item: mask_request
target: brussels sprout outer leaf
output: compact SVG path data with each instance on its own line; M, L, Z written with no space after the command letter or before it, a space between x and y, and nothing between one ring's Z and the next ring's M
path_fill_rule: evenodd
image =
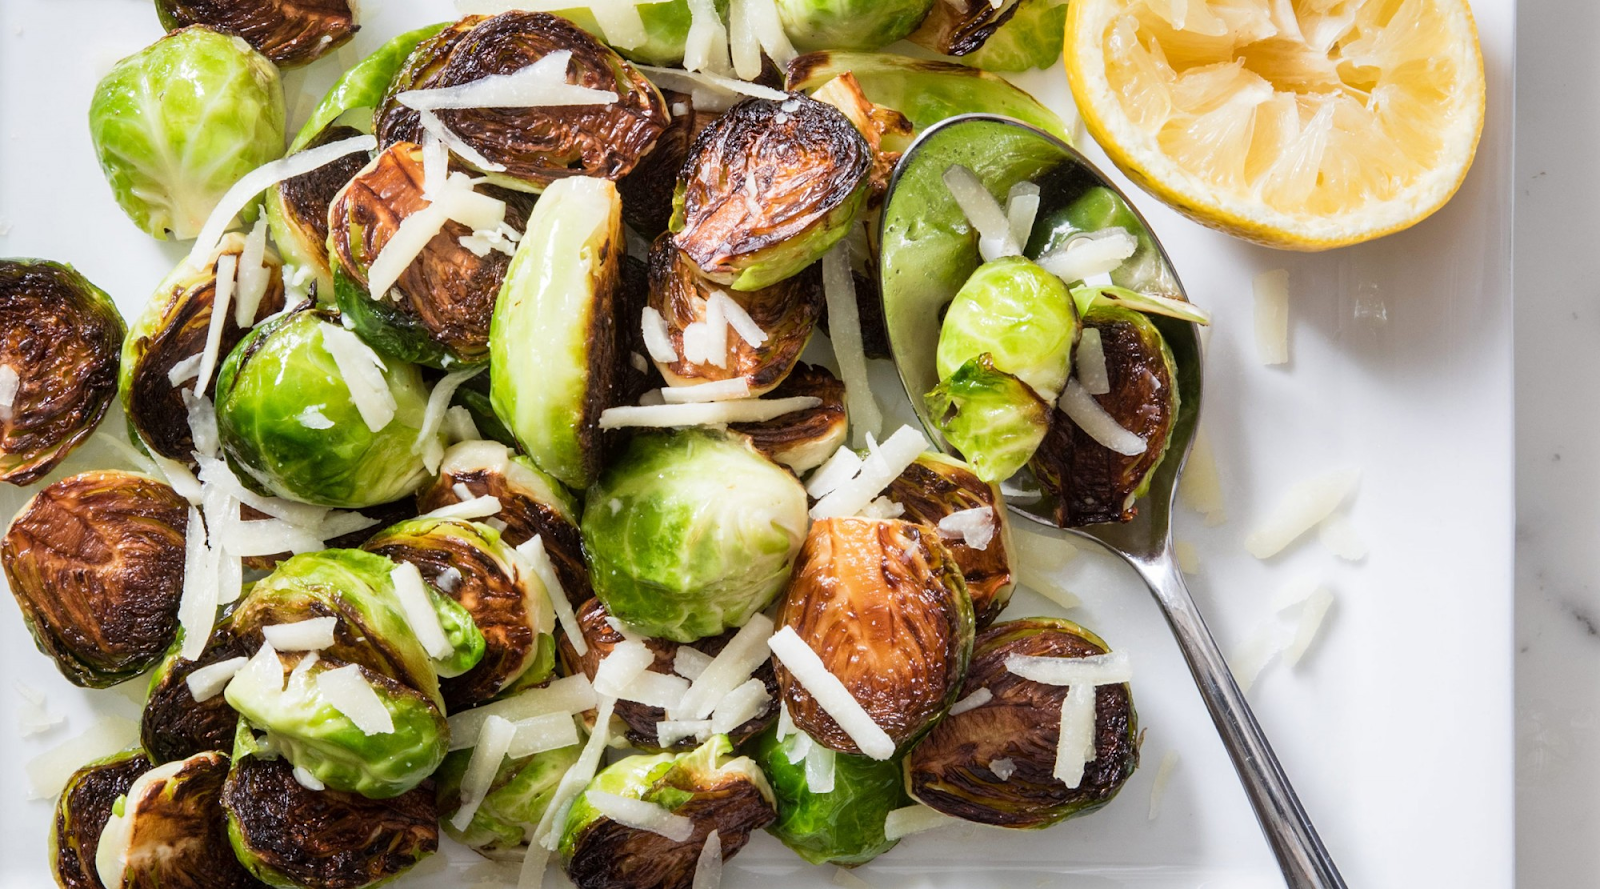
M358 29L356 0L265 0L244 4L206 0L155 0L162 26L171 31L192 25L203 25L215 31L240 37L280 67L289 68L307 64L331 52L349 41Z
M393 38L353 67L344 72L314 110L291 144L290 154L311 146L317 137L347 111L362 108L377 108L390 83L405 64L408 57L418 45L448 27L448 23L439 23L404 33Z
M1015 584L1015 577L1011 568L1012 544L1007 510L997 486L980 478L972 467L958 460L930 452L917 459L885 491L885 496L904 507L906 519L934 526L950 514L974 508L990 508L994 511L995 533L986 548L978 549L968 545L963 537L940 537L961 569L972 602L977 626L981 628L990 624L1009 603Z
M777 820L766 829L811 864L861 865L891 849L898 841L884 838L885 818L890 811L911 803L905 792L900 760L876 761L864 756L837 754L834 761L834 789L827 793L814 793L807 784L804 759L791 763L788 749L800 736L779 740L774 729L760 735L754 755L773 789L777 806Z
M631 61L658 66L679 66L683 62L686 41L692 22L689 0L666 0L662 2L640 4L637 9L645 28L646 38L644 43L631 47L614 47L618 53ZM588 7L577 6L555 13L600 39L604 39L603 30ZM719 19L727 21L729 0L714 0Z
M0 480L23 486L45 476L96 429L108 409L116 391L119 355L127 328L110 297L69 266L44 260L0 260L0 365L15 373L18 386L10 410L0 415Z
M797 48L806 51L825 49L876 50L911 35L938 0L778 0L778 8L785 30Z
M1052 409L1031 387L1009 374L996 370L988 355L984 354L968 362L926 396L928 408L942 434L973 466L980 480L998 483L1015 474L1038 452L1053 422Z
M944 0L933 8L917 30L908 38L914 43L945 55L964 56L976 52L1001 28L1012 20L1020 5L1019 0Z
M1051 67L1062 55L1066 15L1066 3L1055 0L1020 0L1011 18L994 31L978 49L959 58L962 62L986 71L1015 72Z
M57 802L49 837L49 856L57 883L64 889L104 889L96 868L96 856L103 828L113 813L114 806L140 776L153 766L139 751L124 751L84 766L70 777Z
M1073 297L1064 282L1025 257L1003 257L980 266L964 284L948 308L940 334L935 362L940 380L947 380L963 365L987 352L995 369L1010 374L1030 385L1044 400L1053 400L1065 385L1071 369L1071 353L1080 329Z
M945 718L906 756L903 766L910 795L936 810L967 820L1004 827L1041 828L1102 807L1116 795L1138 764L1138 724L1128 684L1103 686L1096 689L1096 758L1087 764L1080 787L1071 790L1053 776L1059 737L1059 710L1069 688L1027 681L1006 670L1005 659L1012 654L1060 657L1086 657L1110 650L1100 638L1065 619L1032 618L995 624L980 635L962 693L963 697L985 687L993 696L987 704ZM992 773L989 764L998 759L1011 759L1016 771L1006 780Z
M547 751L530 757L506 759L501 765L486 795L465 831L457 830L450 821L461 803L461 783L472 755L471 749L451 752L435 775L440 821L446 833L459 842L484 854L526 848L526 836L538 826L564 773L579 760L582 744Z

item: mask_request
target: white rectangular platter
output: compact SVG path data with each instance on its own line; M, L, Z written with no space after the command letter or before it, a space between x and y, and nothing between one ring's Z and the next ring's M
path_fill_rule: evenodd
M1191 223L1121 181L1163 239L1192 299L1217 315L1208 358L1205 428L1215 447L1230 521L1212 528L1187 510L1176 517L1177 537L1196 546L1201 564L1189 582L1225 650L1232 652L1269 613L1274 592L1303 578L1322 582L1338 597L1320 639L1296 669L1270 666L1250 693L1258 715L1352 887L1512 886L1512 638L1511 161L1514 0L1475 0L1490 89L1488 122L1474 170L1453 203L1417 228L1368 245L1310 256L1249 246ZM1042 833L957 829L917 836L856 874L873 886L1249 889L1283 884L1167 629L1134 575L1106 556L1084 549L1062 569L1060 581L1085 603L1071 615L1136 659L1136 701L1145 735L1142 768L1106 810ZM133 316L185 248L145 238L117 209L97 167L85 124L90 93L109 65L161 36L151 0L3 0L0 4L0 256L49 258L73 263ZM0 597L0 889L49 886L45 850L52 803L25 800L24 763L85 730L96 712L138 716L128 696L73 688L37 653L9 597ZM1341 562L1311 538L1267 563L1249 557L1240 543L1253 521L1295 482L1343 465L1363 472L1349 515L1371 550L1360 563ZM1264 368L1253 351L1251 280L1258 272L1281 268L1291 273L1292 360L1286 367ZM832 868L809 869L769 836L759 835L729 866L727 887L830 885ZM364 29L337 59L347 65L398 32L455 16L451 0L368 0ZM477 884L472 853L454 848L394 885L413 889ZM41 690L66 725L23 740L12 714L23 701L13 681ZM286 78L293 130L336 72L326 63ZM1062 75L1051 70L1020 79L1063 113L1070 111ZM1150 804L1155 767L1170 750L1180 758L1158 812ZM1057 610L1042 599L1024 594L1009 614ZM67 464L78 471L110 458L98 446ZM0 511L8 519L24 495L0 491ZM883 366L879 393L901 391Z

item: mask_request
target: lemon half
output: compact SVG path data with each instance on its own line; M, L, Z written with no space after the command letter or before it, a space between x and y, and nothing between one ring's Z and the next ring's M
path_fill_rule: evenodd
M1363 241L1409 227L1447 203L1471 166L1483 125L1486 87L1475 25L1465 0L1071 0L1067 22L1065 65L1085 126L1122 170L1157 197L1204 224L1270 246L1316 251Z

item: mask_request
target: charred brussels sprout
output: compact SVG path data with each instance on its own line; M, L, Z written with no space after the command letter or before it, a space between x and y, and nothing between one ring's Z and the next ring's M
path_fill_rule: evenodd
M1055 0L1019 0L1010 19L999 26L979 48L965 55L961 61L987 71L1015 72L1052 66L1062 54L1066 15L1066 3Z
M216 410L222 447L241 480L276 496L328 507L361 508L392 502L417 490L428 478L418 444L428 394L419 373L413 365L390 361L380 369L375 355L340 325L339 315L308 306L255 328L225 360L217 384ZM340 361L352 366L354 380L341 371ZM385 408L392 402L392 417Z
M769 825L775 817L773 792L755 762L745 757L729 759L732 748L726 737L718 735L688 754L628 757L600 772L574 802L563 827L559 850L567 875L582 889L617 886L656 887L660 889L690 889L699 856L711 830L717 830L724 862L734 856L748 841L750 833ZM590 801L590 794L600 792L651 803L691 821L692 829L688 840L678 842L656 833L624 825L603 815Z
M620 258L624 250L619 196L613 182L579 177L551 184L535 207L495 304L490 332L491 398L496 413L516 438L523 451L542 469L574 489L586 488L600 469L599 415L609 404L616 365L615 299L620 280Z
M162 282L123 342L119 386L121 401L131 429L149 450L169 459L192 464L195 445L189 421L189 408L197 386L208 399L215 394L215 373L202 384L192 376L173 385L173 368L205 351L217 289L217 260L223 256L242 257L247 248L245 236L230 232L202 269L185 260ZM280 311L284 306L284 286L279 258L268 248L262 259L265 274L260 299L251 315L240 323L240 302L232 301L223 323L218 354L226 356L256 322Z
M202 702L195 699L188 685L188 677L198 669L237 657L250 657L255 647L234 633L231 618L218 622L199 659L192 661L180 657L181 633L152 675L141 719L141 743L151 762L166 763L210 750L231 749L238 722L238 715L220 693Z
M108 889L251 889L260 885L242 866L229 846L219 798L229 770L229 757L210 750L151 769L136 778L113 808L96 847L95 864L100 883Z
M970 536L940 535L961 570L972 602L977 627L988 626L1008 604L1015 584L1011 563L1012 546L1009 517L997 484L982 480L971 466L959 460L939 454L925 453L909 466L885 491L885 496L905 508L905 519L936 527L942 519L959 512L988 509L991 537L982 541L982 531L969 543Z
M697 105L691 94L663 90L663 97L672 114L670 122L650 152L646 154L629 174L618 181L625 222L643 237L654 239L669 229L672 211L671 204L678 177L694 141L721 113Z
M451 219L431 238L386 294L369 294L369 272L376 259L408 219L432 205L424 193L423 149L404 141L390 146L355 176L336 195L328 212L330 230L328 247L338 305L364 339L389 356L439 367L480 364L487 360L490 322L497 294L512 258L498 249L475 250L461 241L474 234L474 227ZM486 231L504 225L519 233L526 227L529 198L496 188L497 194L475 194L474 215L486 215L474 225Z
M906 521L838 517L817 522L811 528L779 616L780 623L793 628L901 749L935 722L956 699L973 645L974 623L972 605L957 563L932 530ZM855 742L818 704L810 693L780 663L776 675L794 725L820 743L841 753L861 754Z
M1049 430L1030 464L1041 485L1057 497L1056 519L1063 527L1106 522L1124 522L1133 519L1136 499L1147 491L1150 479L1164 457L1180 411L1175 359L1156 325L1144 314L1117 307L1096 305L1085 316L1085 327L1099 331L1111 392L1093 397L1121 426L1145 440L1145 452L1127 457L1101 445L1057 409L1051 416Z
M472 754L470 749L456 751L448 755L435 776L440 819L446 833L459 842L491 858L526 848L527 838L540 823L563 776L576 763L582 748L580 744L543 752L529 757L506 758L501 764L485 796L465 830L459 830L450 822L462 802L461 785Z
M438 849L438 817L433 788L428 782L393 799L379 800L331 789L311 792L295 777L293 764L263 747L247 726L241 725L222 799L231 844L236 857L260 880L284 889L367 889L397 877Z
M989 356L984 354L968 362L926 396L929 410L945 439L965 457L981 480L997 483L1011 477L1036 454L1054 422L1051 406L1040 398L1032 388L1015 377L997 370Z
M1018 11L1020 0L1005 0L997 4L989 0L946 0L935 4L926 18L910 37L911 41L928 49L948 55L963 56L976 52L1000 29L1009 22Z
M938 0L778 0L778 8L786 33L800 50L834 49L873 50L886 46L910 35L927 16Z
M500 694L548 681L553 671L555 617L547 593L534 575L519 568L518 557L492 527L464 521L423 517L391 527L370 539L363 548L395 561L416 565L424 580L462 606L477 629L480 659L467 671L441 670L441 691L451 712L483 703Z
M981 265L961 288L947 310L939 338L936 357L939 379L947 380L969 361L987 352L995 369L1019 378L1047 401L1055 401L1070 374L1070 356L1080 328L1073 296L1060 279L1024 257L1006 257Z
M712 281L743 291L757 291L804 271L846 235L865 205L873 152L860 132L835 108L797 94L786 100L747 99L737 104L698 136L684 165L674 198L673 241Z
M147 49L118 63L96 88L89 110L90 134L102 168L120 206L139 227L156 238L194 239L228 188L248 172L283 155L285 136L285 104L276 66L241 39L196 26L168 35Z
M846 441L848 429L844 384L823 366L799 363L782 384L772 391L773 398L802 397L817 397L823 402L816 407L790 413L764 422L731 424L729 428L748 437L754 447L776 462L788 467L799 476L821 465Z
M328 249L330 206L337 195L367 164L365 153L354 152L308 173L279 182L267 192L265 210L273 239L287 264L314 274L319 300L327 304L335 293ZM331 125L307 142L308 149L362 135L352 127Z
M35 495L11 522L0 549L6 579L39 650L49 656L67 679L80 686L102 688L118 684L155 665L174 638L183 583L185 538L190 505L166 484L136 473L98 470L62 479Z
M898 841L884 838L884 825L888 812L911 803L905 792L900 759L877 761L868 757L838 754L833 757L833 788L819 793L809 783L802 735L793 734L782 740L774 729L759 736L754 757L773 788L778 819L766 829L809 863L853 866L866 863L892 848Z
M283 69L308 64L347 43L359 28L356 0L253 0L244 3L225 0L155 0L162 26L171 31L194 25L202 25L220 33L238 36Z
M118 358L127 328L110 297L69 266L42 260L0 260L0 397L0 480L23 486L44 476L95 430L114 397L118 372Z
M582 525L585 547L591 559L595 592L611 614L649 635L688 643L745 624L752 614L766 607L785 585L808 522L806 493L792 474L766 459L743 438L706 430L687 430L673 433L637 436L589 492Z
M824 84L813 93L813 98L837 108L853 124L866 140L872 152L872 166L869 179L869 208L875 209L881 204L901 154L914 138L914 127L909 118L897 111L873 104L866 96L859 82L852 73L847 72ZM862 251L869 259L872 250Z
M512 75L556 51L569 51L568 81L584 87L617 93L619 100L609 104L508 108L442 109L435 112L442 123L497 169L481 169L494 182L510 188L538 192L560 178L585 175L616 180L627 174L652 147L669 122L669 112L658 90L623 58L565 19L543 13L514 11L491 17L470 16L420 44L391 84L375 119L380 145L402 141L421 142L420 114L400 101L406 92L455 87L493 75Z
M670 235L662 235L653 245L650 257L649 305L662 315L676 359L655 364L670 385L681 386L730 379L745 378L753 395L765 394L780 384L796 365L813 332L824 305L820 265L814 265L785 280L756 291L729 295L700 275L695 263L676 247ZM712 308L710 300L730 299L750 317L766 338L758 345L748 341L734 330L727 331L725 351L702 361L691 361L685 339L690 324L704 325Z
M1069 688L1026 680L1010 672L1004 663L1009 656L1084 657L1106 653L1110 648L1095 635L1064 619L1032 618L996 624L980 634L962 695L986 688L993 697L981 706L944 718L904 759L906 784L913 798L937 810L969 821L1011 828L1043 828L1108 804L1132 774L1138 763L1138 726L1129 686L1123 683L1096 688L1095 759L1086 765L1079 787L1070 789L1053 775L1059 738L1059 710ZM995 775L992 763L1008 759L1014 769L1008 776Z
M97 873L96 860L101 834L119 800L126 795L137 779L151 768L151 762L136 751L124 751L89 764L79 769L70 777L57 802L49 838L49 857L57 884L64 889L105 889Z

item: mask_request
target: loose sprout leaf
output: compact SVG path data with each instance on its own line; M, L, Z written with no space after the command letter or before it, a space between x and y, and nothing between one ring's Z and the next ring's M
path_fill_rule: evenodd
M671 428L695 426L722 426L732 423L764 422L787 414L819 407L821 399L808 396L699 403L671 404L610 408L600 415L600 429L610 429L634 427Z
M1069 379L1057 403L1063 412L1081 429L1097 442L1116 453L1126 456L1135 456L1145 453L1148 447L1147 443L1143 438L1121 426L1113 416L1103 408L1077 379Z
M231 680L247 662L246 657L238 656L199 668L188 675L185 680L191 695L197 703L203 703L221 694Z
M719 830L713 829L708 834L697 861L690 889L720 889L724 860Z
M711 661L694 681L680 704L680 712L689 719L698 720L709 718L724 698L746 682L757 669L770 658L767 645L774 628L773 620L757 612L750 620Z
M1091 395L1104 395L1110 393L1111 388L1105 355L1100 330L1096 328L1086 328L1082 332L1075 356L1074 366L1077 377L1086 392Z
M921 432L909 426L903 426L878 448L871 452L856 475L822 498L809 512L813 520L855 515L874 499L927 449L926 439Z
M430 600L419 570L415 564L410 562L401 562L390 572L390 579L407 623L426 652L436 661L449 658L453 652L453 647L440 622L438 614Z
M752 396L747 376L728 379L684 386L673 386L661 390L663 401L668 404L706 403L747 399Z
M1172 775L1179 762L1179 753L1175 750L1168 750L1163 755L1156 772L1151 788L1148 820L1152 821L1156 819L1160 811L1160 807Z
M460 806L451 819L451 824L459 831L466 830L483 802L516 735L516 729L511 723L498 716L489 716L483 724L461 783L462 798Z
M1266 559L1275 555L1330 516L1348 498L1359 482L1360 472L1354 469L1341 469L1293 484L1283 497L1255 526L1245 540L1245 548L1258 559Z
M1289 359L1289 309L1288 270L1279 269L1262 273L1256 276L1253 282L1255 336L1258 354L1262 363L1269 366L1286 364Z
M339 621L337 617L327 616L308 619L291 623L275 624L262 627L262 634L268 644L278 651L319 651L332 647L335 641L334 634Z
M519 759L562 748L577 745L580 740L572 715L563 713L550 713L513 723L516 733L506 754L512 758Z
M1069 284L1117 271L1138 249L1138 239L1124 229L1113 227L1078 236L1067 242L1063 247L1041 256L1036 260L1039 265Z
M886 817L884 828L885 839L896 840L912 834L954 825L961 820L942 813L923 805L918 804L893 810Z
M389 711L363 675L358 665L350 664L316 675L315 680L320 694L332 707L347 717L367 736L394 733L394 724Z
M570 715L595 708L598 698L588 678L583 673L554 680L544 687L528 689L509 697L476 708L451 715L449 719L452 751L470 747L488 716L499 716L513 722L519 722L550 714Z
M967 167L957 164L946 169L943 180L947 188L978 235L980 253L986 262L1004 257L1022 255L1021 245L1013 236L1011 222L998 202L973 172Z
M956 702L948 711L948 715L952 716L972 710L987 704L994 696L988 688L979 688Z
M863 336L854 282L846 242L841 242L823 256L823 281L829 321L829 332L842 380L845 384L848 412L857 444L861 443L866 435L875 434L882 428L882 412L872 392L867 370Z
M690 818L675 814L655 803L591 789L585 792L584 797L587 803L603 816L628 827L657 834L677 843L687 842L693 833L694 823Z
M785 626L767 641L772 652L802 687L815 699L818 706L832 718L864 754L876 760L886 760L893 756L895 749L894 741L871 717L840 680L830 672L815 651L790 626Z

